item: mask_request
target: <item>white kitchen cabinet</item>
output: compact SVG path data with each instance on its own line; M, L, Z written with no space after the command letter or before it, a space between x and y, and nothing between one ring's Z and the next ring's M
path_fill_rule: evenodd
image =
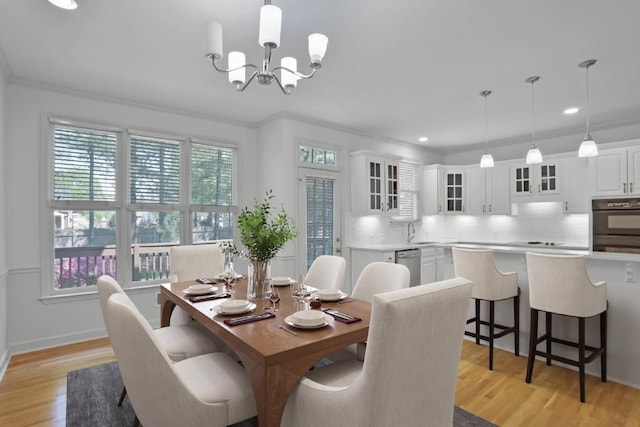
M560 176L560 160L555 160L532 165L522 164L513 164L511 170L511 193L514 200L525 201L533 201L560 200L561 189Z
M563 178L563 211L566 213L588 213L590 210L590 192L587 183L589 178L588 171L588 158L570 157L562 160Z
M387 214L394 215L398 214L399 165L400 159L390 156L383 156L372 153L358 152L351 155L352 186L352 209L355 214Z
M433 247L425 247L421 249L421 284L425 284L443 280L444 274L444 252L443 248Z
M395 263L395 250L388 251L374 250L361 249L351 248L351 267L350 271L351 275L350 291L352 290L360 274L365 266L373 262L386 262Z
M465 190L467 197L467 204L465 213L473 215L492 214L510 214L509 173L509 167L506 165L497 165L491 168L472 167L466 170L466 186Z
M443 197L444 201L444 212L448 214L460 214L465 213L465 173L464 169L447 169L444 173L444 193Z
M422 189L423 211L423 215L438 215L443 213L443 192L444 188L443 183L443 169L438 165L423 166L422 183Z
M601 150L598 156L590 159L591 165L593 189L593 197L606 196L631 196L640 195L640 147L636 146L635 147Z

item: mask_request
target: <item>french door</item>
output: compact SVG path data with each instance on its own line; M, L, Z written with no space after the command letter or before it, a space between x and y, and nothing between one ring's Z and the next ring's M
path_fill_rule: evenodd
M340 181L340 173L331 171L325 171L307 168L299 168L298 183L299 187L298 232L298 252L297 271L304 275L314 259L321 255L341 255L341 234Z

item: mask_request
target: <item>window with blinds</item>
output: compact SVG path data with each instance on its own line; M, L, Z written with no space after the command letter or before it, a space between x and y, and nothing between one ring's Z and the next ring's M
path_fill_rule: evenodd
M233 202L232 198L233 190L233 173L234 153L231 149L199 144L193 144L191 151L191 199L193 204L202 205L232 206Z
M406 221L417 221L420 217L419 209L420 203L419 199L421 174L421 167L419 163L404 161L399 162L399 219Z
M91 201L114 201L116 197L116 148L117 134L113 132L106 132L56 125L53 128L53 200Z
M180 145L179 141L132 135L130 139L130 203L145 203L165 205L176 205L180 203Z

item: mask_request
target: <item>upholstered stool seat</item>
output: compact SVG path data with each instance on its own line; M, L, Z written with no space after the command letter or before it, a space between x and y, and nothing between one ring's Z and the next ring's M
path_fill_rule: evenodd
M546 364L550 366L552 360L578 367L580 383L580 400L585 403L585 365L600 356L601 366L601 381L606 382L607 304L607 291L605 282L592 283L588 276L584 256L573 256L526 253L529 284L531 313L529 354L526 378L527 383L531 383L535 356L546 357ZM578 318L578 342L552 337L552 314ZM600 330L600 347L585 345L585 318L599 316ZM552 343L578 348L578 360L557 355L552 352ZM540 310L545 312L545 333L538 338L538 319ZM546 351L536 350L540 342L546 342Z
M514 354L519 357L519 304L520 290L517 284L517 273L513 272L502 273L496 267L492 250L479 250L463 249L454 247L452 251L455 273L456 277L464 277L473 283L472 297L475 301L475 316L467 320L467 324L475 324L475 331L465 331L465 335L474 337L477 345L481 340L489 343L489 369L493 371L494 340L511 333L514 333ZM510 326L495 323L495 302L513 298L514 325ZM489 321L481 319L481 301L489 301ZM480 328L481 324L488 327L488 335L482 335Z

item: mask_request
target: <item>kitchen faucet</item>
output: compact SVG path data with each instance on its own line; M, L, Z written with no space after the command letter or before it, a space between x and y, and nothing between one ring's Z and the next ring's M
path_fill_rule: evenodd
M411 242L415 236L415 229L414 225L410 222L408 223L407 232L407 243L411 243Z

